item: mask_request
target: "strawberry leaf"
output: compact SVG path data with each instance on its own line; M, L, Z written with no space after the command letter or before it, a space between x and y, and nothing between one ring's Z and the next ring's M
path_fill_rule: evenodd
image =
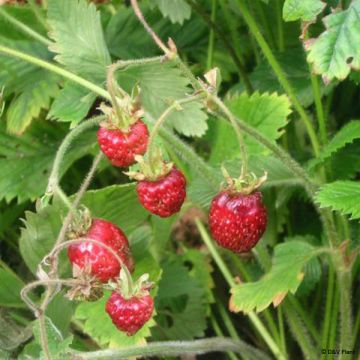
M349 5L348 9L328 15L323 19L326 29L317 39L310 40L308 48L309 50L308 57L308 61L312 63L314 72L322 75L324 79L328 82L335 78L341 80L345 79L351 71L351 68L360 69L360 0L353 0Z
M282 301L289 291L294 294L299 286L304 276L304 267L311 258L316 255L317 249L305 242L299 241L293 241L278 245L276 245L274 253L272 269L258 281L249 283L242 283L233 287L231 290L232 295L230 301L230 309L235 312L241 312L248 313L254 310L259 312L265 309L272 303L276 306Z
M172 23L178 23L182 25L185 20L189 19L191 15L191 7L187 4L185 0L174 0L170 2L167 0L155 0L156 5L157 5L164 17L169 17Z
M330 207L333 211L338 211L343 214L350 215L352 219L360 219L360 204L359 200L360 196L360 183L353 181L337 181L332 183L327 184L321 187L319 191L316 195L316 199L320 204L322 208L326 207Z
M86 0L68 1L48 0L48 21L51 27L50 34L55 43L50 46L51 50L58 54L55 58L58 62L64 65L70 70L84 77L97 83L102 83L106 77L106 68L111 62L110 56L107 49L105 42L100 19L100 15L93 3L88 4Z
M182 76L179 69L175 68L173 64L167 63L161 64L148 64L145 66L137 66L131 67L118 73L118 80L122 87L129 93L135 84L139 84L141 91L141 97L142 105L147 113L155 120L165 111L174 100L178 100L185 97L191 92L189 86L189 80ZM202 111L202 103L198 101L183 105L181 110L174 110L166 119L165 123L171 126L180 133L186 136L202 136L207 129L207 125L206 121L207 117L206 113Z
M320 0L286 0L284 4L283 11L283 17L285 21L293 21L301 19L303 21L314 21L319 13L324 9L327 4Z

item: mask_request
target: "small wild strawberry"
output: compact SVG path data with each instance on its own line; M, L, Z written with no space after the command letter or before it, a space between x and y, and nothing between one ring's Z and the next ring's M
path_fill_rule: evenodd
M111 295L106 304L105 310L111 318L115 326L121 331L126 332L128 336L134 335L137 331L141 329L146 322L151 318L154 307L154 302L149 293L149 289L152 285L147 282L148 274L143 275L134 285L129 275L130 274L125 275L125 272L121 271L120 280L116 286L117 288Z
M96 244L85 240L79 244L70 245L68 249L68 257L71 263L85 270L88 267L90 267L91 274L100 281L105 283L110 279L116 278L119 274L121 266L115 257L106 249ZM133 260L130 252L128 240L120 228L110 222L100 219L92 219L90 224L79 232L75 230L73 237L84 237L98 241L112 248L119 256L124 263L131 271L133 268Z
M262 193L256 190L266 179L266 175L262 178L258 180L253 179L249 182L231 179L226 172L226 177L229 187L220 192L212 201L209 214L209 223L212 236L220 246L231 250L237 253L247 252L255 246L262 236L266 228L267 222L267 212L262 200Z
M138 120L125 130L114 128L100 127L97 134L98 142L102 151L109 159L114 166L123 167L127 167L135 163L135 155L143 155L146 151L149 136L147 126L140 120Z

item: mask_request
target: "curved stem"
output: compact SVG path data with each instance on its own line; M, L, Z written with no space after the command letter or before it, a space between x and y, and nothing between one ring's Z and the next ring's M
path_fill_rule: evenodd
M1 5L0 7L0 16L4 17L9 22L20 30L25 34L29 36L47 46L51 45L53 43L52 42L43 36L15 18L7 12L6 11Z
M192 0L185 0L204 20L212 30L216 32L219 37L228 51L236 66L238 70L240 76L243 80L247 93L250 94L254 91L250 81L245 69L234 48L229 40L222 30L208 15L200 5Z
M227 338L216 337L197 340L187 341L175 341L151 342L146 345L129 346L121 349L112 349L89 352L77 352L73 354L78 360L102 360L123 359L127 359L135 357L175 357L189 355L197 355L215 352L226 352L231 351L240 354L245 353L251 355L251 360L260 359L270 359L265 354L261 354L261 357L257 357L257 350L250 348L248 345L241 341Z
M103 120L105 119L105 116L98 116L83 122L68 133L61 144L56 154L52 170L49 179L46 191L47 195L51 196L54 192L59 183L59 179L60 167L66 152L73 141L77 137L82 133L87 130L99 124Z
M318 156L320 149L318 140L312 123L304 108L301 104L294 91L284 72L271 50L265 39L261 33L258 25L250 13L244 1L245 0L236 0L236 1L244 19L250 30L253 34L258 44L262 50L265 56L273 70L277 76L280 83L291 100L295 108L299 114L305 125L312 145L315 156Z
M203 240L208 248L213 258L227 282L232 289L236 284L227 266L214 245L209 236L204 226L200 220L196 217L195 222ZM258 331L277 359L286 360L280 349L258 316L253 312L249 312L248 315L251 321L254 325Z
M154 154L154 141L161 127L167 118L170 113L175 110L181 110L181 105L183 105L190 102L198 100L201 96L199 95L195 95L182 99L173 101L173 102L160 116L156 121L154 126L150 134L148 142L149 156L150 161L152 161Z
M246 147L242 132L236 119L233 115L224 104L217 96L212 95L211 97L212 99L218 106L228 119L230 122L235 131L238 141L239 144L242 161L241 175L240 176L242 180L247 174L248 170L248 159Z
M97 94L106 99L111 100L109 93L104 89L81 77L71 72L51 63L22 52L0 45L0 52L17 58L48 70L72 81L73 81Z

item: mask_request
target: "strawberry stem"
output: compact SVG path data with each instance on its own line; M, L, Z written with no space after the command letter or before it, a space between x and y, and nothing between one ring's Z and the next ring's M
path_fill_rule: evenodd
M204 95L198 94L197 95L193 95L189 97L178 100L173 101L171 105L164 111L156 121L154 126L150 134L148 143L149 159L150 167L154 174L155 172L156 154L156 150L154 145L154 141L158 133L160 128L163 124L172 111L176 110L180 111L184 109L180 106L199 99Z

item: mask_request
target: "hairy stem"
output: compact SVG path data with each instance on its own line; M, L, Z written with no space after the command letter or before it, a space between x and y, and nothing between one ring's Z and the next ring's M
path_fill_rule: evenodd
M255 349L251 348L246 344L239 340L217 337L212 338L207 338L199 340L185 341L175 341L153 342L143 345L130 346L120 349L114 349L95 351L86 353L84 352L78 352L74 354L78 360L103 360L126 359L140 356L143 357L169 357L192 356L215 352L234 352L240 354L244 353L248 355L250 359L269 360L269 357Z
M89 129L99 124L103 120L105 119L105 116L99 116L83 122L72 130L67 135L62 142L57 152L49 179L46 191L46 194L50 196L53 194L59 183L59 175L62 162L66 152L71 144L80 134Z

